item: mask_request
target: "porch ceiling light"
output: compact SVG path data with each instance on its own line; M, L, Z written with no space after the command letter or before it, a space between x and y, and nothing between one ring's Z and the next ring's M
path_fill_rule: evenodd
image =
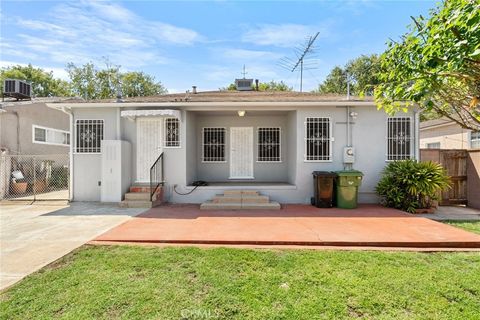
M238 113L238 116L243 117L245 116L246 112L247 111L241 110L236 112Z

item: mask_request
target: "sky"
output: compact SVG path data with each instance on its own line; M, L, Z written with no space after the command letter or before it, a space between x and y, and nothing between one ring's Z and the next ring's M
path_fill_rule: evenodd
M388 38L397 39L404 33L411 22L410 16L427 15L429 9L435 6L435 1L369 1L365 0L288 2L284 1L177 1L173 2L161 1L9 1L1 0L0 5L0 67L16 64L30 64L53 72L56 77L69 79L64 67L70 62L80 65L91 61L102 68L106 57L112 64L120 65L122 71L143 71L154 76L172 93L187 91L195 84L199 91L216 90L233 82L235 78L241 78L244 64L247 72L246 77L266 82L271 80L284 81L298 91L300 84L300 74L286 69L280 65L283 58L296 60L295 48L302 47L309 38L319 31L313 52L308 55L308 70L304 70L303 89L307 91L317 88L334 66L341 65L363 54L382 53Z

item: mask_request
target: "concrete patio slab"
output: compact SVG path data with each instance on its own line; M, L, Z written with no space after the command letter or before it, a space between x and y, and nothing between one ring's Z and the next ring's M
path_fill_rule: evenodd
M419 214L415 216L428 218L433 220L444 221L449 221L447 220L456 221L480 221L480 210L472 208L461 206L439 206L433 214Z
M120 242L195 244L256 245L342 246L358 247L453 248L480 248L480 236L454 227L396 210L373 205L363 205L354 210L340 209L321 209L305 205L284 205L282 209L277 211L259 210L243 211L239 210L221 211L200 211L197 205L173 205L153 208L96 238L95 241Z
M143 209L122 209L115 205L106 205L98 203L77 203L58 205L54 205L42 202L31 205L19 203L11 203L4 205L0 205L0 290L13 284L29 274L54 261L115 226L126 221L133 216L145 210Z

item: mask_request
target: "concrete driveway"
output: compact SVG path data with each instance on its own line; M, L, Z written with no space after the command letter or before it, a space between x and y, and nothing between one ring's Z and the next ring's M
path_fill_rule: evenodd
M108 205L97 203L76 203L55 205L39 202L33 205L23 204L0 204L0 290L10 286L29 274L56 260L99 235L118 225L147 209L119 208L116 204Z

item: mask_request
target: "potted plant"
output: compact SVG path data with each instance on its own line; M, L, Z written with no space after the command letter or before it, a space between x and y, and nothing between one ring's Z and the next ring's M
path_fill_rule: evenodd
M435 202L438 198L439 192L450 187L450 179L447 175L445 169L439 164L432 162L418 162L414 160L403 160L389 163L382 172L382 177L377 186L376 191L382 200L382 204L388 207L392 207L412 213L430 213L434 211Z
M16 171L12 173L11 186L10 184L11 192L11 193L15 195L27 193L26 192L28 185L28 184L24 178L20 171Z

